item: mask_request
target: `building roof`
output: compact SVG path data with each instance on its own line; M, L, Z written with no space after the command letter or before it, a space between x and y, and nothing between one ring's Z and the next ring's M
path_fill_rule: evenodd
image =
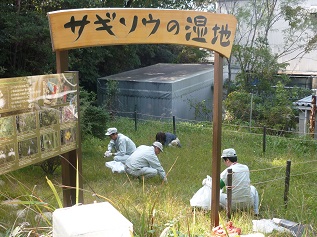
M203 74L209 71L213 71L214 67L212 64L176 64L160 63L154 65L133 70L124 72L117 74L105 77L99 78L100 79L110 79L120 81L128 81L149 82L158 82L169 83L181 80L193 76Z
M309 96L308 96L297 101L293 102L293 106L294 105L300 109L303 109L310 110L312 103L312 95L311 95Z

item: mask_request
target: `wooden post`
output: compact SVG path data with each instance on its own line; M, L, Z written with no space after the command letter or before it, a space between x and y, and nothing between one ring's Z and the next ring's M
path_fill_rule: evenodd
M220 172L221 158L220 160L221 154L221 138L222 116L222 111L223 73L223 56L216 52L215 51L214 58L215 56L214 67L214 94L213 117L213 131L212 164L212 189L211 212L211 229L214 227L219 225L219 212L220 190Z
M79 114L78 110L78 123L77 138L78 138L77 142L78 148L72 151L63 154L64 159L62 159L62 185L66 187L63 190L63 206L68 207L76 204L76 177L77 171L79 174L79 190L80 188L78 200L81 204L84 202L83 198L83 194L82 187L83 189L82 174L82 161L81 144L80 125ZM68 71L68 51L56 51L56 65L57 73L62 73ZM77 92L78 90L77 99L77 104L79 107L79 87L77 83ZM77 161L78 163L78 171L77 168Z
M62 73L68 70L68 51L56 51L56 69L57 73Z
M253 93L251 93L251 99L250 108L250 112L249 127L249 132L251 133L252 119L253 104Z
M312 96L311 108L310 125L310 133L312 138L314 138L315 130L316 114L316 96Z
M135 105L134 112L135 128L135 131L137 131L137 105Z
M284 204L285 208L287 208L288 200L289 185L290 181L290 176L291 166L291 162L289 159L287 162L286 170L285 183L284 198Z
M173 116L173 132L176 136L176 129L175 116Z
M232 169L228 169L227 182L227 211L226 209L227 213L227 220L228 222L231 218L231 212L232 196Z
M267 152L266 151L266 126L264 126L263 129L263 153Z

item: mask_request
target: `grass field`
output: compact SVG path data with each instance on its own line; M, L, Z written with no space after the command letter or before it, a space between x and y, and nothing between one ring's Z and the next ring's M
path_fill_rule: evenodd
M203 186L201 182L207 175L211 175L212 143L212 127L210 123L193 124L189 123L177 123L176 132L182 144L182 148L167 147L159 156L160 160L168 175L168 184L162 184L159 178L153 178L141 183L136 179L131 179L125 174L112 173L105 165L106 159L102 157L110 140L106 139L102 140L91 137L84 139L82 144L83 158L84 203L109 201L128 219L134 224L134 236L159 236L167 226L172 226L179 236L209 236L211 226L210 212L192 212L189 201L196 191ZM238 162L247 164L251 172L251 182L258 190L260 197L260 214L263 219L282 218L310 225L316 229L317 225L316 195L317 191L316 181L317 143L309 139L289 138L266 136L266 152L263 154L263 138L261 134L257 134L229 129L224 124L222 138L222 149L231 147L236 149L238 157ZM30 166L1 176L1 186L0 201L14 198L30 200L33 196L38 197L54 209L58 207L55 197L46 182L45 173L37 166ZM106 125L105 130L109 127L117 127L118 131L130 137L138 145L152 145L157 131L173 132L172 123L143 121L137 123L137 132L133 120L119 119ZM44 226L49 224L34 222L34 215L43 207L25 205L16 207L1 204L0 209L0 232L17 225L23 221L28 221L33 226ZM239 212L233 214L232 219L235 225L242 229L243 234L252 233L252 222L253 216L251 212ZM289 159L292 163L287 209L284 205L284 187L286 163ZM61 190L58 186L61 182L61 168L55 174L48 177L56 186L61 198ZM28 209L27 215L22 218L17 218L17 210ZM266 236L293 236L289 234L275 232ZM220 211L221 222L226 220L225 211ZM222 166L221 171L226 167Z

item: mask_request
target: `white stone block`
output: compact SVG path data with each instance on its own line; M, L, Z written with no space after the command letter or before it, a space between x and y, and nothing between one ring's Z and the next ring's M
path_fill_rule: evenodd
M107 236L116 237L131 237L133 233L133 224L129 221L117 210L108 202L104 202L102 203L98 203L82 205L58 209L53 212L53 237L74 237L78 236L83 237L103 237Z

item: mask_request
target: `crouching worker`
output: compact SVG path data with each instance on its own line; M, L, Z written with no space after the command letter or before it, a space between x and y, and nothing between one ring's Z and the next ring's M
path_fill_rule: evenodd
M118 133L116 128L109 128L106 133L105 135L110 136L110 141L108 145L108 149L103 156L108 157L113 156L114 161L125 163L125 162L132 153L136 150L136 146L134 142L128 137L120 133ZM115 151L114 153L111 151Z
M259 200L258 193L255 187L250 184L250 174L248 166L241 164L237 162L238 159L235 150L231 148L223 150L222 157L223 161L227 167L220 175L220 189L228 185L227 182L228 169L232 169L232 201L231 206L233 210L241 209L242 210L253 206L255 216L259 214ZM225 208L227 204L227 193L220 193L220 205Z
M156 135L155 139L159 142L165 146L181 147L181 144L179 138L174 134L167 132L158 132Z
M144 178L149 178L154 176L159 175L164 182L167 182L166 174L157 156L161 152L163 152L163 145L159 142L154 142L152 146L140 145L135 151L126 161L125 165L125 169L127 173L133 176L138 177L144 176Z

